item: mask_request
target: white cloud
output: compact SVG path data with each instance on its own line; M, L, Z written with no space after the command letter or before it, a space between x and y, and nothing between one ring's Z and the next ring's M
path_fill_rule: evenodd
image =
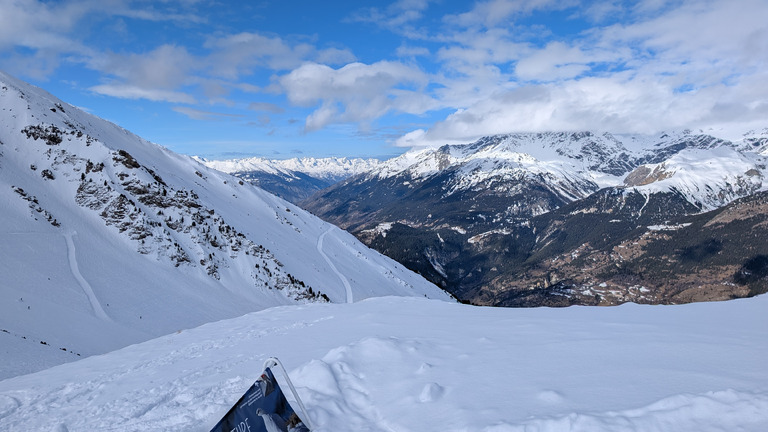
M95 92L116 97L189 102L193 100L188 91L202 92L202 99L214 103L232 103L226 99L231 90L258 91L259 87L242 80L260 70L281 71L293 69L308 61L316 61L328 64L344 64L356 59L349 49L341 47L319 48L305 40L286 40L280 37L247 32L211 36L203 45L194 47L194 55L181 44L185 42L162 44L143 52L121 52L99 51L84 41L97 26L117 17L123 17L135 20L172 22L177 30L196 25L206 24L207 19L197 12L202 5L194 0L170 0L153 3L131 0L90 0L49 2L34 0L0 0L0 66L22 75L43 78L54 72L64 58L69 64L83 65L100 73L105 83L91 88ZM115 25L125 27L126 21L116 20ZM19 47L33 53L16 53Z
M516 76L525 81L531 80L546 81L572 78L581 74L590 69L586 64L590 61L585 54L577 47L570 47L563 43L558 41L549 43L544 49L539 50L517 62L515 69Z
M401 45L396 50L396 55L401 58L406 57L426 57L431 54L428 48L422 47L411 46Z
M208 111L196 109L189 107L178 106L171 109L174 111L183 114L192 119L197 120L205 121L206 120L213 120L229 118L242 118L242 115Z
M189 62L192 58L181 48L164 45L144 54L118 54L97 51L83 40L96 23L115 17L128 17L136 19L156 21L203 22L191 12L178 12L175 1L154 5L126 0L94 0L49 2L33 0L0 0L0 59L4 59L5 67L24 76L44 78L52 74L62 62L90 67L114 79L108 84L92 87L97 92L134 98L144 94L151 95L152 100L187 99L169 89L178 85L170 82L183 82L189 75ZM20 47L32 52L23 55L15 51ZM186 7L192 2L182 1Z
M330 124L343 121L343 117L335 103L331 101L325 101L322 105L311 113L305 120L305 131L313 131L321 129Z
M292 42L278 36L271 36L248 32L243 32L236 34L211 38L203 45L211 52L204 60L208 69L212 75L228 79L235 80L253 73L259 69L267 69L275 71L291 70L308 61L318 62L326 64L343 64L355 60L355 56L348 49L332 47L319 50L316 46L305 42L297 41Z
M181 92L167 90L142 88L133 85L118 83L111 83L109 84L102 84L88 88L96 93L108 96L127 99L145 99L153 101L159 101L175 103L180 103L193 104L197 102L191 95Z
M731 67L741 69L763 65L768 53L768 25L765 19L768 14L768 3L762 0L707 0L686 2L680 7L657 17L614 29L606 33L606 39L613 43L639 43L642 48L652 51L655 63L672 66L678 66L677 71L695 68L715 68Z
M297 67L315 51L314 47L305 43L300 43L292 45L277 36L267 36L250 32L244 32L210 39L203 46L211 52L207 59L208 67L212 75L230 79L238 79L243 75L248 75L258 68L267 68L275 70L285 70Z
M333 65L341 65L356 61L357 59L353 53L349 49L343 48L326 48L318 51L313 60L318 63Z
M567 39L552 39L542 47L516 39L510 31L502 29L500 17L506 17L511 28L516 14L552 5L535 1L492 1L477 4L470 12L449 18L453 24L499 26L495 28L461 30L445 37L446 45L438 52L443 68L441 84L446 88L435 93L443 104L454 108L455 112L427 129L418 129L398 139L397 145L434 144L471 140L483 135L520 131L573 130L596 129L616 132L647 133L670 129L689 128L735 130L765 125L768 102L768 71L764 68L768 54L768 3L761 0L700 0L671 4L646 1L627 11L612 7L587 11L596 20L612 20L611 15L631 15L633 21L593 28Z
M254 102L250 103L248 109L255 111L267 112L271 113L278 114L285 112L283 108L275 104L263 102Z
M0 49L6 49L19 46L35 50L46 50L58 52L68 52L83 51L86 49L70 35L77 25L89 12L87 5L74 3L51 3L34 1L0 0Z
M176 103L195 103L195 98L184 92L177 90L193 82L192 73L198 66L198 60L187 52L186 48L169 45L163 45L147 53L118 54L114 53L101 54L90 59L89 67L100 72L106 76L110 77L108 83L91 87L90 90L100 94L121 98L132 99L143 99Z
M443 61L450 67L458 67L458 65L474 65L479 66L487 64L502 64L514 61L532 49L529 42L517 42L512 39L513 35L506 29L492 29L481 31L471 30L452 34L450 43L446 43L438 52L438 58Z
M106 74L117 77L136 87L150 88L171 89L187 83L191 72L198 67L198 60L187 52L186 48L173 45L162 45L147 53L120 54L110 53L93 58L90 63L91 67Z
M57 55L76 53L88 55L92 54L93 50L85 46L80 39L84 33L83 28L89 26L88 20L119 16L145 20L161 21L203 22L204 19L190 12L177 12L188 8L190 2L184 2L184 7L174 8L175 2L165 2L164 8L128 0L112 0L108 1L90 0L52 2L33 0L0 0L0 50L19 46L34 50L46 50Z
M500 93L455 112L425 131L416 131L399 139L396 144L404 146L425 145L438 145L451 142L468 142L485 135L515 132L570 131L593 130L620 133L652 133L665 130L689 128L700 129L745 130L764 125L768 111L768 91L756 81L737 92L725 85L713 86L701 91L683 94L676 93L673 87L657 82L655 78L634 78L617 75L609 78L586 78L555 84L528 86Z
M279 78L279 83L291 103L299 106L312 107L319 105L306 119L305 129L309 131L316 130L332 123L365 122L374 120L391 111L414 114L420 114L435 106L435 101L423 93L423 88L428 82L428 76L419 70L400 63L383 61L372 64L352 63L338 69L315 63L308 63Z
M639 14L651 14L656 13L668 7L672 6L669 0L640 0L635 3L632 7L633 11Z
M620 15L626 12L620 1L600 1L592 4L582 10L579 10L578 14L583 16L592 22L597 23L602 22L608 18L613 16Z
M689 0L669 2L661 0L586 2L547 0L485 0L467 6L466 12L447 16L440 21L426 14L445 5L431 0L400 0L384 7L362 9L352 14L351 21L373 23L400 35L390 48L388 59L397 56L404 61L361 61L338 41L327 41L323 47L316 42L326 35L290 36L244 31L229 35L219 27L200 46L184 47L185 37L138 52L102 52L85 44L96 23L123 17L130 26L134 20L161 21L178 28L193 28L199 38L213 29L196 0L168 0L154 4L130 0L92 0L49 2L30 0L0 0L0 61L13 72L22 71L25 76L45 77L63 63L86 66L101 74L101 82L90 90L114 97L192 104L196 102L234 106L233 92L274 92L284 94L289 103L309 109L304 130L312 131L336 124L356 124L358 130L385 116L404 113L421 117L432 110L449 109L454 114L402 137L399 144L464 140L487 134L526 130L595 129L630 132L646 132L671 128L740 125L765 122L768 103L766 60L768 56L768 3L764 0ZM544 14L564 10L567 18L592 27L578 32L547 28ZM215 112L179 107L185 115L210 118ZM249 108L268 113L277 111L275 106L256 103ZM252 96L238 104L245 109Z
M188 8L195 2L182 1L180 2L186 4L169 10L160 10L155 6L144 3L135 7L129 4L125 4L123 8L116 8L111 11L115 16L123 16L127 18L141 19L148 21L173 21L185 23L203 23L207 21L205 17L201 15L189 12Z
M330 48L319 50L314 46L303 42L292 43L280 37L244 32L208 39L204 45L208 52L191 55L185 47L172 45L162 45L149 52L123 54L111 53L101 54L90 59L89 66L112 78L109 85L93 87L95 91L114 96L135 98L145 94L149 100L158 100L164 95L167 101L178 102L179 88L200 87L209 103L233 105L227 98L232 89L248 92L257 92L263 89L242 80L261 70L278 71L296 68L309 59L320 59L331 64L355 60L350 50L339 48ZM115 91L121 84L126 88L121 91Z
M586 76L599 75L600 68L605 66L614 67L623 64L633 58L631 50L626 47L616 46L607 49L591 41L575 40L568 43L560 41L551 41L542 48L534 49L530 47L525 53L521 53L520 57L515 66L515 77L522 82L529 81L539 82L560 80L574 78L582 75Z
M7 62L3 65L4 71L16 75L23 77L29 77L40 80L45 80L60 66L60 59L58 53L45 50L39 50L32 55L25 55L14 53L6 57Z
M537 10L550 9L557 10L566 8L572 6L578 2L572 0L489 0L475 3L473 9L467 12L456 15L445 16L445 21L450 24L465 27L481 26L491 28L505 22L514 16L525 15Z
M513 78L514 63L523 57L530 54L533 49L529 43L513 41L509 29L491 29L483 31L471 30L459 32L446 37L448 41L437 51L437 58L441 63L442 67L437 81L444 87L434 92L445 106L457 108L465 107L498 92L517 86Z
M412 24L421 19L431 0L400 0L390 4L385 8L371 7L358 10L352 13L348 19L349 21L358 22L368 22L401 34L409 34L413 35L413 29Z

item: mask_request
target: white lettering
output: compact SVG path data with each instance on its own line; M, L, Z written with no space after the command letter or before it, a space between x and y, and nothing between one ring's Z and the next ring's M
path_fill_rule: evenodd
M249 418L247 418L242 422L241 422L233 429L229 432L250 432L250 426L248 422Z

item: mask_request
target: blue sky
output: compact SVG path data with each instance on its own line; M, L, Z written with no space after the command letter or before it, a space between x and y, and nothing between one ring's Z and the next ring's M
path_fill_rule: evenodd
M211 158L325 156L382 157L396 155L413 146L468 142L484 135L513 132L591 130L618 133L648 133L687 128L734 138L746 131L768 126L768 0L617 1L535 0L500 0L461 2L447 0L234 2L194 0L136 1L126 0L39 1L35 0L0 0L0 69L42 87L59 97L177 152Z

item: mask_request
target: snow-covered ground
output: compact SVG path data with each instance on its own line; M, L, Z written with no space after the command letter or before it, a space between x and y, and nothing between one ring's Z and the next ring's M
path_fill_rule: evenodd
M759 431L768 430L768 296L718 303L703 303L675 306L644 306L629 304L614 308L518 309L480 308L435 300L389 297L368 299L354 304L320 304L278 307L188 330L32 374L0 381L0 430L82 431L209 430L260 374L263 362L273 354L283 361L309 412L316 431Z

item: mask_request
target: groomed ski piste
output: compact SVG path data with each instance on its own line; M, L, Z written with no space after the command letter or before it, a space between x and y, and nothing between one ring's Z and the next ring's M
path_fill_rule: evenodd
M32 374L0 381L0 430L71 431L209 431L258 376L267 357L280 357L307 408L315 431L487 431L768 431L768 296L726 302L665 306L627 304L609 308L586 307L521 309L480 308L443 301L396 297L373 298L350 304L319 304L277 307L183 331Z

